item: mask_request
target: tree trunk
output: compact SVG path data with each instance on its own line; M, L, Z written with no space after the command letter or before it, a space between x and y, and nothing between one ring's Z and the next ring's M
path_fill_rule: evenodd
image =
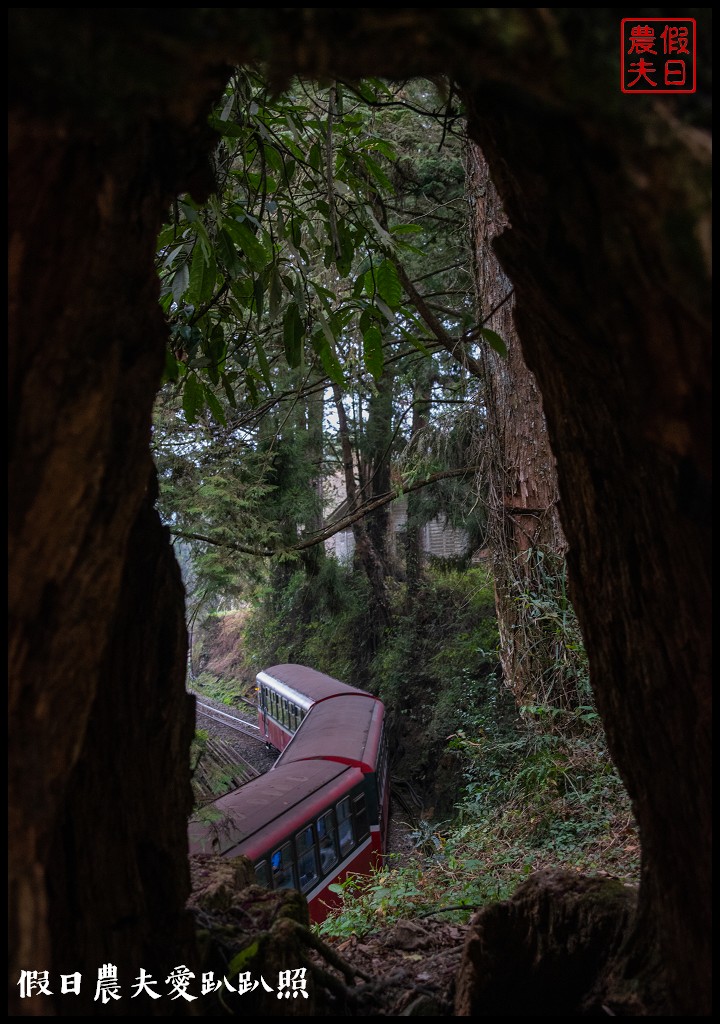
M202 146L201 114L221 81L215 70L202 71L183 101L179 86L188 68L186 56L158 55L153 72L170 82L178 107L161 115L138 80L151 68L136 55L124 12L113 30L81 11L14 10L15 71L10 125L9 566L9 982L11 1015L73 1014L83 1004L106 954L136 973L124 981L123 1016L144 1013L140 999L128 1003L129 985L140 969L174 954L191 959L194 949L180 923L188 887L185 824L189 796L188 755L193 713L184 692L185 654L182 589L166 537L149 509L151 411L162 370L166 329L159 307L154 261L157 232L172 198L189 180ZM50 971L51 998L34 991L24 999L18 984L22 971ZM58 968L83 977L81 997L59 994ZM164 998L152 1013L173 1013L177 1006Z
M470 118L513 226L495 244L502 263L516 290L516 322L527 361L540 386L557 463L573 599L588 650L594 691L614 760L632 798L643 844L643 872L635 952L627 961L647 1004L674 1013L702 1014L708 1011L710 848L709 771L709 654L711 597L707 553L710 546L705 421L709 375L708 294L701 248L705 202L703 137L689 134L670 118L640 131L626 147L612 111L603 119L567 115L516 94L495 106L486 95ZM650 965L656 957L664 967L662 984Z
M393 436L392 416L393 412L393 373L386 367L382 376L376 383L376 391L371 394L368 404L368 413L366 427L361 439L359 457L360 467L360 478L363 482L362 499L366 501L387 493L391 490L391 455ZM382 567L383 576L391 575L390 533L390 504L385 504L367 515L367 531L370 542Z
M355 554L368 580L372 596L372 610L368 617L370 624L369 646L372 651L378 644L381 633L390 620L391 614L386 579L385 563L374 543L365 517L354 522L352 527L355 546ZM338 385L333 385L333 390L343 461L344 480L349 511L354 511L358 508L361 497L355 474L356 457L353 451L346 414Z
M405 542L406 550L407 602L410 611L418 593L423 572L422 528L419 522L418 512L421 500L418 492L412 492L407 499L407 525ZM414 386L410 446L421 443L422 434L427 426L431 399L432 363L428 361L429 365L422 363Z
M487 423L478 455L479 476L488 490L488 534L492 557L503 676L520 709L543 707L572 711L581 703L576 674L567 670L569 634L556 629L557 617L549 614L549 605L560 606L564 596L564 555L566 544L559 517L556 467L547 432L541 396L535 378L526 365L513 318L515 304L512 285L499 264L492 242L509 227L483 153L472 141L467 146L467 167L471 225L479 324L501 336L508 353L500 354L486 341L480 341Z
M182 909L189 891L186 821L193 807L188 750L194 731L194 699L185 693L185 654L187 647L180 574L154 508L154 487L143 504L129 539L121 593L99 669L100 682L87 721L85 743L66 784L63 805L49 853L48 881L50 934L64 938L53 950L52 966L55 976L81 970L84 978L79 997L58 1000L58 1014L128 1015L130 987L143 968L155 979L157 992L167 993L166 979L172 969L182 964L196 970L192 922ZM94 999L98 968L108 962L117 967L123 999L99 1008ZM159 1002L142 994L133 998L134 1014L167 1015L166 997ZM123 727L117 742L109 743L119 724ZM90 842L87 823L93 823Z
M322 388L319 387L306 398L307 436L306 456L315 468L315 474L310 483L316 502L316 512L305 524L305 535L311 535L320 531L323 525L323 442L324 394ZM306 571L311 574L318 574L325 558L325 545L318 544L304 552L303 558Z

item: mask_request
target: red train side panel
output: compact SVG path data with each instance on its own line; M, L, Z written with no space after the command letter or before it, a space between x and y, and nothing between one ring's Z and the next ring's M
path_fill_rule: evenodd
M320 922L340 899L327 888L351 873L366 873L381 862L387 843L389 804L388 753L384 730L384 707L380 699L302 665L284 664L259 672L259 721L265 741L282 751L271 771L212 804L210 816L206 808L189 825L191 852L215 852L228 857L246 855L254 864L258 881L270 888L297 888L306 895L312 920Z
M334 762L319 760L291 764L273 769L211 805L213 818L210 822L202 811L190 822L190 853L215 853L229 857L245 855L254 863L258 882L271 888L296 888L305 894L313 921L321 921L339 898L327 886L345 878L348 872L367 873L380 862L382 855L380 830L370 817L364 775L359 769Z

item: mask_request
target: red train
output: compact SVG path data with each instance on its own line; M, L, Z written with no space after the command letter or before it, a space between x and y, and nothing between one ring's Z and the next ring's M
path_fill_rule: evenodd
M312 921L321 922L340 898L327 887L351 873L365 873L380 863L387 846L390 792L384 704L376 697L302 665L282 664L262 671L257 675L259 725L266 742L281 752L271 771L209 805L216 818L208 823L208 808L190 824L190 852L214 852L231 858L243 854L254 862L258 883L273 888L296 888L306 895Z

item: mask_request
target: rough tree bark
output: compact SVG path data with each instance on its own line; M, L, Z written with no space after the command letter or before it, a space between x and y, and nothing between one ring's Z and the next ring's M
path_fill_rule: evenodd
M627 955L629 983L651 1012L708 1013L710 909L709 712L710 693L709 468L709 271L706 259L708 157L706 136L660 105L645 121L616 110L578 109L567 96L559 107L516 92L497 105L492 90L472 105L471 128L486 155L513 229L496 241L496 250L516 290L516 322L528 365L538 379L557 463L573 600L583 628L594 691L612 754L632 798L643 844L643 873L636 938ZM660 979L651 964L659 959L664 969Z
M621 96L617 83L618 18L612 9L174 9L171 24L164 9L11 9L10 378L10 1013L49 1015L46 998L18 999L19 971L53 969L63 955L90 978L106 924L93 914L69 922L70 880L51 854L74 805L77 844L93 848L95 802L77 803L76 767L96 768L89 724L105 687L113 636L144 634L158 666L176 643L130 613L137 586L138 545L129 541L148 487L150 413L162 363L163 333L152 266L155 233L174 192L193 188L192 173L211 145L196 129L209 96L220 94L224 62L265 59L277 86L295 72L320 78L447 73L459 80L468 107L471 133L483 150L512 227L495 245L516 294L516 320L526 360L539 384L557 463L575 606L583 626L597 701L612 753L635 804L644 857L637 932L624 964L639 1005L659 1015L707 1015L710 1003L710 519L709 153L707 123L710 27L707 9L687 9L698 18L700 88L696 97ZM153 769L128 800L117 771L102 780L103 793L141 826L161 800L165 809L155 842L168 853L168 887L158 912L163 921L180 920L186 887L185 849L174 846L186 809L187 775L158 776L154 768L182 762L187 701L177 682L171 698L163 687L147 692L143 713L158 720ZM122 923L130 950L140 950L154 923L148 902ZM108 720L105 746L118 749L120 768L133 761L142 729L126 747L127 723ZM113 872L102 897L126 906L127 879ZM136 708L145 669L136 665L125 681ZM117 834L118 862L136 840ZM56 1013L75 1013L66 996L53 1002ZM163 998L158 1014L177 1008Z
M509 227L482 151L472 141L467 148L467 180L479 323L502 337L508 354L501 355L487 343L480 341L487 423L477 458L481 486L488 489L488 535L492 558L503 677L519 707L543 703L570 710L580 704L574 680L561 675L554 667L562 663L561 651L554 649L559 641L548 633L544 619L533 615L527 597L530 591L548 592L550 576L561 566L566 544L559 516L556 465L549 441L541 397L536 380L526 364L513 319L515 303L512 285L493 250L493 241Z
M10 129L9 528L9 709L12 737L9 753L9 1011L16 1015L53 1015L52 1001L43 996L20 998L20 971L49 971L56 1013L87 1012L86 995L105 955L137 972L145 963L158 965L179 945L193 955L181 918L189 886L184 822L189 802L188 749L194 716L184 691L185 647L182 586L164 533L152 508L151 411L163 363L166 330L158 305L153 242L176 191L192 186L192 171L209 144L202 126L209 95L222 86L217 63L198 71L197 81L181 93L189 62L157 44L154 66L139 66L129 25L40 10L15 10L15 58ZM58 971L83 973L81 997L60 997ZM141 81L144 71L165 82L163 90Z

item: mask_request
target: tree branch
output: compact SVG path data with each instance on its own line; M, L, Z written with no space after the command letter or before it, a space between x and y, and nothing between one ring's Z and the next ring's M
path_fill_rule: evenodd
M478 471L479 467L471 466L458 469L443 471L432 474L422 480L396 488L365 503L335 522L297 544L282 548L271 549L253 548L230 540L218 540L206 535L188 532L169 527L172 536L188 540L195 540L258 557L275 557L286 554L302 551L321 543L350 526L371 512L405 494L413 492L444 479L463 477Z

